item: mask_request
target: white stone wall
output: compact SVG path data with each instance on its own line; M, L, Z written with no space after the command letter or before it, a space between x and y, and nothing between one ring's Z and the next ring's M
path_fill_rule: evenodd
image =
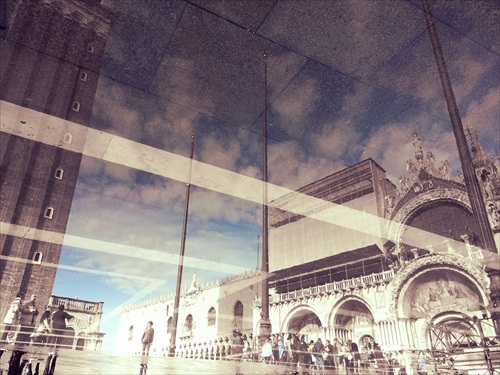
M230 337L236 323L241 331L247 334L254 333L254 310L252 306L255 296L259 291L259 282L260 278L257 274L247 276L236 277L231 281L220 282L212 287L202 286L198 293L181 294L178 318L176 341L177 346L186 344L203 343L226 337ZM170 335L167 331L167 321L173 314L173 295L142 302L133 306L125 307L121 313L115 348L116 353L139 353L141 349L141 337L148 321L152 320L155 331L155 338L150 350L150 356L162 356L167 354L170 341ZM238 300L243 304L243 317L241 321L234 318L234 306ZM216 324L208 327L208 313L211 307L216 309ZM193 332L187 332L184 327L187 315L193 316ZM133 336L129 340L129 329L133 325Z

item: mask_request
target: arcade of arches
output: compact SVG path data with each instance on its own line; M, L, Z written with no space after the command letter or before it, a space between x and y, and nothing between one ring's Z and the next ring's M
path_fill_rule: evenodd
M285 332L297 334L299 337L304 338L307 342L325 336L329 339L337 338L343 342L353 337L360 337L362 341L367 338L372 338L374 333L374 321L373 316L368 307L361 301L354 299L348 299L340 304L338 308L334 310L329 318L333 323L323 323L316 313L306 307L302 307L291 313L291 316L287 325L284 329Z

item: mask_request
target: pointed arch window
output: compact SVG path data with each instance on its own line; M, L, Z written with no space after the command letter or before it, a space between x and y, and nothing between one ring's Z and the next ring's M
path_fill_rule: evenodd
M69 133L67 133L64 135L63 142L67 144L71 144L72 140L72 135Z
M169 319L168 317L167 324L167 333L172 333L172 324L173 320L171 316Z
M134 327L132 324L129 328L128 333L128 341L131 341L133 338Z
M242 328L243 316L243 312L244 310L243 305L241 301L237 301L234 306L233 313L234 311L234 326L240 329L240 331L243 327Z
M171 317L169 317L167 321L167 334L171 333L172 331L172 326L173 318Z
M185 332L187 333L191 333L193 329L193 316L190 314L186 316L185 322L185 326L184 324Z
M243 316L243 303L242 305L241 301L237 301L234 306L234 317L236 318L240 317L241 319Z
M214 307L211 307L208 312L208 320L207 324L208 326L212 326L215 325L216 321L216 311Z

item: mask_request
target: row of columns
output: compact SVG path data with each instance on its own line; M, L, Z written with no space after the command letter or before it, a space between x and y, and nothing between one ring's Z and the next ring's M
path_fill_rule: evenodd
M378 334L381 347L394 348L417 348L418 344L415 333L415 327L414 320L406 319L401 320L395 320L381 321L377 323Z

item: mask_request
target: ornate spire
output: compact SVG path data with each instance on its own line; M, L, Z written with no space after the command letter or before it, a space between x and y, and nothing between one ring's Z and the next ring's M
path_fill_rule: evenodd
M423 152L422 148L421 139L418 135L417 133L413 133L413 144L415 151L415 158L417 161L421 161L423 158Z
M473 162L476 168L484 166L493 164L493 162L487 153L484 149L476 134L475 146L473 152Z
M450 166L447 160L442 161L440 166L436 166L436 160L434 154L429 150L424 153L421 139L416 132L412 134L415 154L415 159L411 159L407 161L407 166L408 175L400 177L399 181L400 185L400 196L404 195L411 189L420 192L425 188L430 188L428 182L430 177L432 176L447 180L451 179L450 172Z

